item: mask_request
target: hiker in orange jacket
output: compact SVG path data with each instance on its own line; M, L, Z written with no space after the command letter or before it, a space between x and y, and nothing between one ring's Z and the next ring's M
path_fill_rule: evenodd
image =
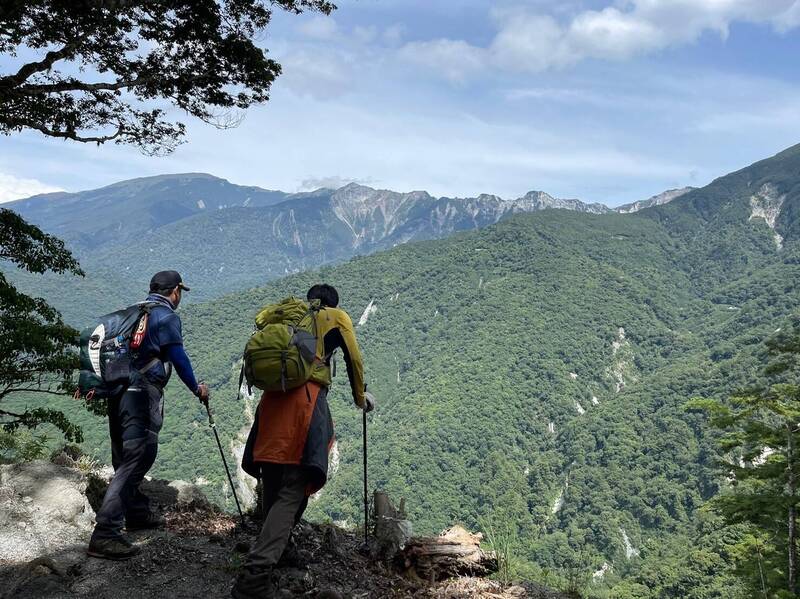
M317 352L325 367L316 369L309 382L302 386L285 392L264 392L244 451L242 468L262 482L265 519L260 535L246 558L245 566L231 592L234 599L268 598L275 592L272 580L273 569L282 565L298 565L299 554L290 540L293 526L299 522L308 503L309 496L321 489L327 481L329 452L335 440L332 420L326 396L331 383L330 360L335 351L342 349L354 400L357 406L367 411L374 409L375 399L366 390L361 354L355 337L353 324L348 314L337 307L339 302L338 292L331 285L321 284L312 287L307 294L308 301L319 300L322 308L316 314Z

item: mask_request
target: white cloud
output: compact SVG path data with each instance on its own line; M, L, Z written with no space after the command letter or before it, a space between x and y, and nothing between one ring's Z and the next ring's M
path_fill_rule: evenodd
M386 28L383 34L383 38L386 43L391 46L397 45L401 43L406 31L405 25L398 23Z
M341 54L329 51L316 51L312 49L299 50L281 58L283 73L277 82L277 86L285 86L297 95L305 95L324 100L341 96L351 89L355 81L347 57Z
M46 184L34 179L19 178L8 174L0 173L0 203L2 203L24 198L39 194L53 192L64 191L60 188Z
M378 36L378 28L374 26L356 26L353 30L353 36L360 44L371 44Z
M311 38L321 40L332 40L338 35L339 31L337 23L333 18L317 15L309 19L304 21L298 26L298 30L304 35Z
M573 65L585 59L622 60L693 42L706 32L714 32L725 39L733 22L746 22L767 25L782 33L800 25L800 0L622 0L600 10L584 10L561 22L550 15L521 8L493 10L492 15L498 31L488 47L476 46L462 40L442 39L409 43L401 49L401 57L436 70L452 81L460 82L473 73L488 68L499 68L510 71L536 72Z
M401 58L415 64L439 71L448 79L453 82L461 82L473 74L482 70L486 65L486 58L484 49L473 46L462 40L437 39L437 40L408 43L399 50Z
M337 176L330 176L326 177L312 177L304 179L299 186L298 191L313 191L324 188L327 189L338 189L352 183L357 183L361 185L370 186L374 185L377 181L371 178L362 179L354 178L349 178Z

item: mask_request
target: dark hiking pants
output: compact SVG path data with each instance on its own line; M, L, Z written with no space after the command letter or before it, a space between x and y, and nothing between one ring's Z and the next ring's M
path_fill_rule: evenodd
M247 557L246 565L249 569L258 570L274 566L280 558L289 540L292 528L298 523L308 503L307 490L311 481L311 474L306 467L295 465L285 465L270 464L262 466L263 506L265 517L260 534Z
M155 461L158 447L158 436L163 420L163 394L157 387L138 381L119 398L110 399L108 403L109 426L112 451L112 462L115 472L107 490L102 505L96 515L96 524L92 537L96 539L120 537L124 520L131 522L147 518L150 513L149 499L139 490L139 485Z

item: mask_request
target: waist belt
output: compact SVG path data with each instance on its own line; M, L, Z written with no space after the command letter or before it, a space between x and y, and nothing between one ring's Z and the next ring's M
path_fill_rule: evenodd
M142 374L144 374L154 366L156 365L156 364L161 362L160 358L156 357L152 359L141 368L137 370Z
M159 357L154 357L142 367L136 370L142 375L142 380L146 383L156 388L159 392L163 392L164 388L171 377L172 365L170 362L164 363L165 380L163 384L158 384L150 380L145 376L147 371L157 364L162 362ZM134 388L129 388L129 390L137 390Z

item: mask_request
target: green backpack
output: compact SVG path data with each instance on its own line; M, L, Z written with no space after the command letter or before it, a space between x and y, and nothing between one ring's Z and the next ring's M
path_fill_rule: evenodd
M245 348L242 374L239 380L246 379L248 388L254 387L266 391L287 391L304 385L311 378L314 365L317 360L317 345L316 314L321 309L319 301L315 300L310 304L291 296L277 304L268 305L259 312L255 320L256 330L248 341Z

